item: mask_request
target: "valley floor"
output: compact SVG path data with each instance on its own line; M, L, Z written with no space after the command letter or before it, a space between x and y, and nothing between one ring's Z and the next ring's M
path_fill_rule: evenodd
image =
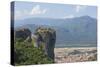
M67 63L74 62L79 62L92 61L96 61L97 59L97 48L95 47L82 47L78 48L55 48L54 52L55 50L55 63L64 63L69 62Z

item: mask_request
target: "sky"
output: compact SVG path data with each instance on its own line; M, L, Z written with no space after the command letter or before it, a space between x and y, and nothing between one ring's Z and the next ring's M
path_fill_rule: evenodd
M60 4L46 3L32 2L22 2L16 1L14 6L15 10L14 15L15 20L18 20L30 18L37 18L35 17L44 18L56 18L60 19L71 18L83 16L89 16L95 18L97 18L97 7L95 6L79 5L75 5L67 4Z

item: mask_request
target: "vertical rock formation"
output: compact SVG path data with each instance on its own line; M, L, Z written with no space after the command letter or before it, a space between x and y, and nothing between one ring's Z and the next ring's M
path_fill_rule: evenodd
M29 29L25 28L20 29L16 30L14 36L15 34L15 38L19 39L23 39L24 43L25 41L28 42L26 41L31 42L32 42L33 38L34 39L33 43L34 41L34 46L38 48L42 46L43 48L44 53L50 58L53 60L54 60L54 50L56 39L56 31L54 29L48 28L40 27L38 28L37 28L34 34L31 34L31 31Z
M31 42L31 31L30 30L26 28L24 28L16 30L14 36L15 34L15 38L22 39L25 41L27 41Z
M35 36L34 35L35 39L35 46L36 44L38 48L39 47L42 45L44 47L44 51L46 55L50 58L54 60L54 50L56 39L56 31L54 29L48 28L38 27L40 28L37 28L34 34Z

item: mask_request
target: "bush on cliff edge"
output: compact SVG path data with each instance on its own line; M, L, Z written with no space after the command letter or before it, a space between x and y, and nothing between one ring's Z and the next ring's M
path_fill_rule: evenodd
M14 46L14 52L15 56L14 54L15 59L14 57L15 63L15 65L24 65L37 64L46 64L53 63L53 59L52 61L49 57L48 59L48 56L45 55L42 49L42 47L38 48L34 47L34 46L33 42L22 42L24 41L20 39L16 39Z

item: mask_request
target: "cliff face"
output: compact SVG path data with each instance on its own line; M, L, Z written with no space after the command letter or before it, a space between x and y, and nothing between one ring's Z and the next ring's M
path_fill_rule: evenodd
M54 60L54 50L56 39L56 31L54 29L48 28L43 28L39 27L41 28L37 28L34 34L35 36L34 40L35 38L35 43L36 47L44 46L43 47L45 48L43 48L46 55L50 58Z
M26 29L26 28L20 29L15 31L15 38L21 39L20 38L24 40L24 43L25 41L32 42L33 41L35 47L39 48L39 47L42 47L43 50L44 52L48 57L51 58L52 60L54 60L54 47L55 47L55 42L56 42L56 31L54 29L51 29L51 28L44 28L44 27L40 27L36 29L34 34L31 34L31 31L29 29ZM33 40L34 40L34 41Z
M27 41L31 42L31 31L30 30L26 28L24 28L16 30L14 36L15 34L15 38L24 39L22 40Z

